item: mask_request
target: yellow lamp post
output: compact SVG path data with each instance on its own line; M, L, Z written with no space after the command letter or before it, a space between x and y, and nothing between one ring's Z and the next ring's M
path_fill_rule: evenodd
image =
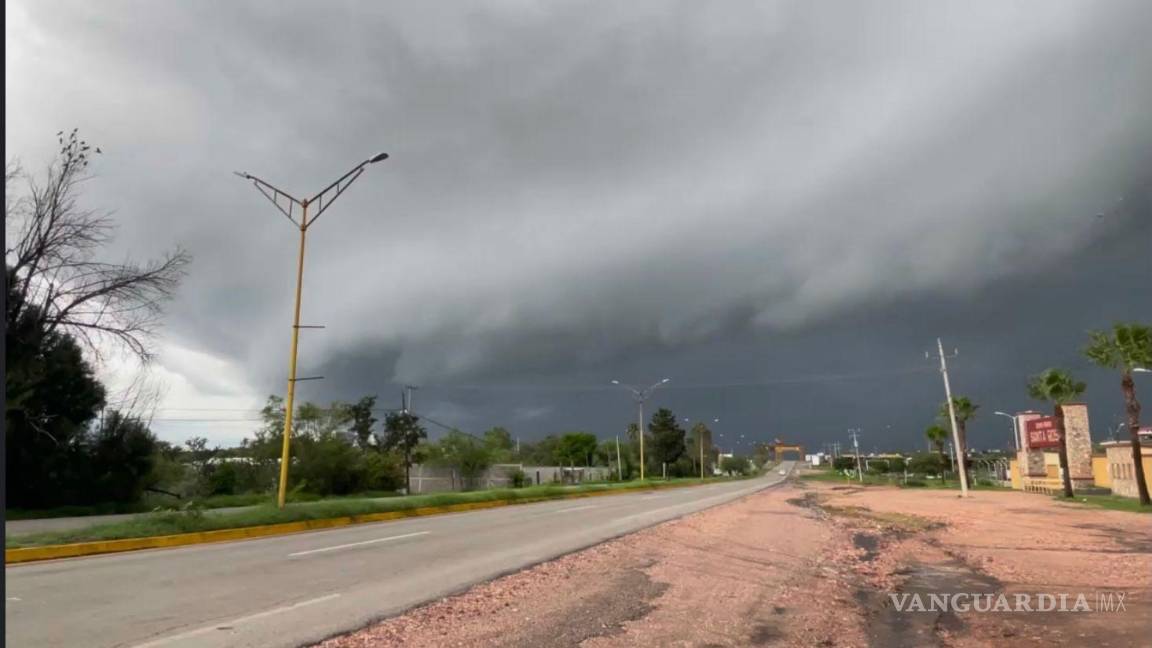
M307 230L338 196L360 176L367 165L388 159L387 153L380 153L362 162L324 189L310 198L298 199L266 182L246 172L235 172L239 177L252 181L253 185L280 210L299 231L299 243L294 311L284 427L277 502L279 508L284 508L286 500L288 470L295 390L298 381L318 378L296 378L299 332L300 328L318 328L301 326L300 320L303 272ZM309 218L309 207L316 205L315 213ZM299 220L294 216L297 205L300 209ZM286 205L281 204L282 198Z

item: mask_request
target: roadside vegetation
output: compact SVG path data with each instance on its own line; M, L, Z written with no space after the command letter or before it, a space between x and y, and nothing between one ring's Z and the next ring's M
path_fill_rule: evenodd
M856 470L856 460L854 456L842 456L835 458L833 464L821 468L800 473L801 479L868 486L891 486L907 488L959 489L959 477L950 469L949 459L937 452L912 454L909 458L868 459L866 468L858 478ZM987 475L972 470L973 460L969 458L969 474L973 478L970 488L986 490L1009 490ZM934 431L930 427L927 434L930 439Z
M738 477L689 478L566 485L551 484L547 485L393 497L380 499L340 498L290 504L281 511L270 498L261 506L248 510L224 514L206 512L203 508L196 506L144 514L123 522L100 524L74 530L38 533L6 538L6 547L10 548L167 535L371 514L468 503L506 500L525 503L570 497L574 494L604 491L620 491L682 486L744 478L743 474Z
M1152 507L1142 505L1138 499L1116 495L1091 494L1077 494L1071 499L1060 496L1053 497L1061 502L1120 511L1152 514Z

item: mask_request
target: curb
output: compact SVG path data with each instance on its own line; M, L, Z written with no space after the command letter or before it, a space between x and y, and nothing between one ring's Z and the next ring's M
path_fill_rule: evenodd
M681 488L706 485L706 482L690 484L655 484L633 488L600 490L507 500L496 500L414 508L394 511L257 526L169 535L5 549L5 565L115 553L252 539L415 517L421 517L541 502L674 488Z

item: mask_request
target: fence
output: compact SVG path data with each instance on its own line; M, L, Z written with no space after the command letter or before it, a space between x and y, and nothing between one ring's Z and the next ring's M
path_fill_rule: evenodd
M611 469L604 467L526 466L522 464L501 464L493 465L475 478L469 485L456 469L452 467L414 464L411 471L411 493L447 492L474 489L498 488L512 486L511 474L518 470L523 471L527 484L540 484L557 483L570 484L606 480L612 477Z

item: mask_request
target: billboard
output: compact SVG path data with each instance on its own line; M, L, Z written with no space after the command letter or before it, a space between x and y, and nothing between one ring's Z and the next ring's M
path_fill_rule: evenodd
M1053 417L1041 417L1025 421L1025 440L1028 448L1033 449L1059 447L1063 430L1060 419Z

